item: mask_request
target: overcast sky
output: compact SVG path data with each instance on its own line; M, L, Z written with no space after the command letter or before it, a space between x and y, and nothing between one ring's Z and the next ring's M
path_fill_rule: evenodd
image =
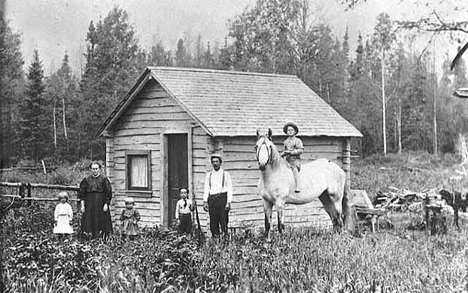
M184 33L190 33L194 38L200 32L204 41L217 42L223 42L228 30L227 26L228 20L241 13L247 7L254 6L255 0L13 0L7 0L5 17L9 20L14 31L22 35L22 52L26 63L25 68L29 65L34 50L38 50L47 74L59 67L65 51L69 52L72 68L78 73L85 48L85 36L91 20L97 21L105 16L116 4L130 13L130 20L136 30L142 48L149 49L155 34L165 41L167 46L173 49L179 38L183 37ZM349 27L351 50L355 51L355 41L360 31L365 35L371 33L375 25L376 16L383 11L389 13L392 19L414 19L436 7L446 7L451 18L453 16L452 9L457 5L463 5L463 0L368 0L350 11L345 11L345 6L340 4L338 0L310 0L314 3L312 9L315 21L323 21L329 24L335 35L342 39L345 29ZM439 52L441 57L446 52Z

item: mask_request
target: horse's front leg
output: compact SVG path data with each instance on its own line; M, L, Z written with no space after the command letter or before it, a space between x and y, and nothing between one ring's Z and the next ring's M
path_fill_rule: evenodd
M278 227L279 234L280 233L282 233L285 228L284 221L284 207L285 207L283 203L279 202L276 203L277 209Z
M271 225L272 219L272 210L273 204L267 200L263 199L263 203L265 218L265 234L267 241L271 241L270 236Z

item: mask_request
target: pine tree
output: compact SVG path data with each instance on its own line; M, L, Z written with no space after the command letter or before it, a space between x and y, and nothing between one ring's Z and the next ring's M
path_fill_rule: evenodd
M207 48L204 54L203 59L203 67L206 68L213 68L215 64L215 62L213 54L211 53L211 49L209 41L207 44Z
M49 119L50 115L47 115L47 105L44 96L45 89L43 68L37 50L34 50L33 60L29 68L27 78L27 89L25 97L20 106L21 124L21 141L23 154L33 160L37 161L44 158L48 153L48 147L50 134Z
M80 136L80 152L86 151L80 155L103 158L105 154L104 140L96 137L99 128L111 111L133 83L143 67L146 59L145 54L140 50L133 27L129 23L129 14L119 7L114 7L103 20L95 24L91 21L87 35L87 47L85 71L80 85L82 97L81 109L76 109L80 120L83 121Z
M184 44L184 40L183 39L179 39L177 45L177 50L175 56L175 65L178 67L186 67L188 62L187 54L187 50Z
M404 118L402 122L402 144L404 149L409 150L429 150L431 146L430 139L431 135L430 131L431 127L429 121L426 117L431 117L425 114L425 110L428 99L425 89L425 85L427 82L427 69L423 66L422 62L417 62L414 67L414 70L411 79L412 80L407 83L406 92L407 99L403 102L402 111L402 115Z

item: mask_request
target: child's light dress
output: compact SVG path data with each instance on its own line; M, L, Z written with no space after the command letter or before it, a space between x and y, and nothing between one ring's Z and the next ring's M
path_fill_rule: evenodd
M54 213L54 218L56 222L56 225L53 230L53 233L58 234L71 234L73 233L73 229L70 224L71 219L72 220L73 216L73 212L71 207L70 204L66 203L59 203L56 207Z

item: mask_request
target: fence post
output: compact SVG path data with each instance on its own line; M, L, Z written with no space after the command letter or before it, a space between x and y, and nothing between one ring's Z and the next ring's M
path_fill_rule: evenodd
M28 192L27 197L30 198L31 198L31 188L32 190L31 185L30 183L27 183L27 190ZM31 200L28 200L28 206L30 206L32 202Z
M25 190L25 183L21 183L19 186L18 193L19 196L23 199L25 195L24 188Z

